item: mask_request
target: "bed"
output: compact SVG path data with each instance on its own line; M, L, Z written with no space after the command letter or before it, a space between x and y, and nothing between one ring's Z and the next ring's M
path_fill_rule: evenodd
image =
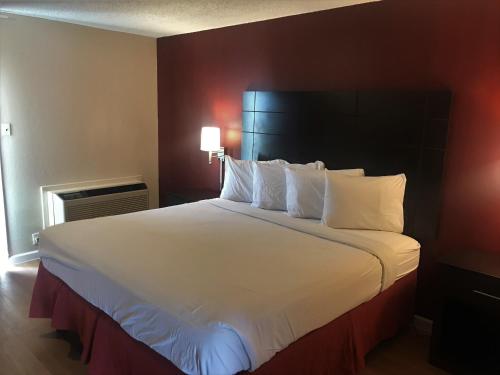
M420 244L409 236L388 232L332 229L314 220L291 218L282 212L258 209L244 203L215 199L143 212L76 222L50 228L41 234L40 247L42 261L33 294L30 317L51 317L55 328L74 330L80 334L84 350L82 356L92 374L232 374L250 371L256 374L354 373L364 366L364 355L380 341L395 334L412 316ZM281 93L245 92L244 97L242 156L251 159L273 158L278 155L296 161L304 160L318 139L304 136L300 123L285 133L280 127L284 118L304 118L304 113L315 113L316 132L325 114L336 113L335 120L359 118L345 111L349 98L354 98L356 115L365 118L362 93L331 93L323 97L317 93ZM414 178L405 198L406 229L422 236L413 236L420 240L433 230L419 224L422 218L438 223L433 205L422 213L416 200L425 198L425 175L420 174L429 161L426 150L437 151L424 136L416 145L398 145L399 158L384 164L365 151L365 166L382 165L385 170L398 168ZM405 104L405 115L389 116L393 124L408 118L414 127L416 116L428 130L436 115L435 102L449 104L440 93L397 94L391 93L370 94L380 109L386 101L399 110ZM358 159L333 155L335 163L360 163ZM327 147L315 147L319 158L326 154ZM422 105L422 117L413 111ZM391 149L386 147L382 153L383 160ZM301 148L296 145L296 137L302 139ZM403 156L414 155L416 160ZM312 133L322 138L323 133Z

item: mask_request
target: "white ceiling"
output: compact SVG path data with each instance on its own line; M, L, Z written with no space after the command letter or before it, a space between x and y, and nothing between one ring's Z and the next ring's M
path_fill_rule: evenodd
M205 30L305 13L370 2L379 0L33 0L29 1L21 0L0 0L0 12L36 17L125 32L155 37L167 36Z

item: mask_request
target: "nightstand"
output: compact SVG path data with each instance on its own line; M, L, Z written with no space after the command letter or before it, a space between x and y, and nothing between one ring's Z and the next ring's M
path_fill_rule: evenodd
M177 205L182 204L195 202L200 200L216 198L220 196L220 191L209 190L205 189L185 189L183 190L169 191L161 195L161 199L160 204L161 207Z
M500 254L475 252L471 251L453 253L442 258L439 263L439 289L440 301L434 321L430 354L430 363L455 374L500 374Z

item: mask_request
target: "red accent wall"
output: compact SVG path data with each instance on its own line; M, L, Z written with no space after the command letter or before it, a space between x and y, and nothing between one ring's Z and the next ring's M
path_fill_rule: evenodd
M500 0L385 0L380 2L190 34L158 39L159 142L160 193L175 188L218 188L218 164L208 166L206 153L199 151L199 134L201 125L216 124L222 126L225 146L231 149L231 154L238 156L241 124L241 93L247 89L290 90L378 89L451 89L454 94L444 188L444 200L438 249L468 249L500 252ZM423 269L431 271L432 258L427 253L423 258Z

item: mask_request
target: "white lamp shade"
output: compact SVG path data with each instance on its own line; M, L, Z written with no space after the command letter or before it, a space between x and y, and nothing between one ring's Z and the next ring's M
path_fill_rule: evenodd
M201 139L200 150L205 151L218 151L220 148L220 128L216 127L202 127L201 132Z

